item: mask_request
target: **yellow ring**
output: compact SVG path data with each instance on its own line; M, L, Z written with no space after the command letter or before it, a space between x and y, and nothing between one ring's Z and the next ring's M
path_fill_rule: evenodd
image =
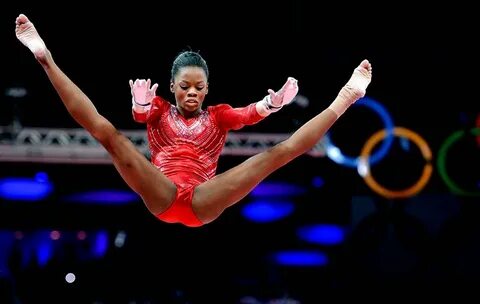
M370 170L369 158L375 145L385 138L387 134L385 129L378 131L367 140L359 156L359 165L358 169L368 186L377 193L387 198L407 198L415 195L425 187L431 177L433 168L431 164L432 154L431 150L426 141L418 134L408 129L401 127L396 127L392 130L394 135L400 137L404 137L414 142L419 148L426 162L424 169L418 181L410 187L402 190L390 190L382 186L374 180Z

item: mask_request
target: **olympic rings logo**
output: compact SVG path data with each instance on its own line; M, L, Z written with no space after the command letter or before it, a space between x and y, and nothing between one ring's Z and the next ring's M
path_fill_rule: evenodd
M414 196L424 189L428 183L432 175L433 170L432 159L432 151L426 140L417 133L407 128L395 126L387 110L378 102L368 97L365 97L357 101L355 105L365 106L369 108L379 115L384 125L383 129L375 133L367 139L358 157L352 157L344 155L338 147L333 144L329 134L326 135L324 139L327 157L338 164L357 169L358 173L364 180L371 190L384 197L391 199L406 198ZM377 163L387 155L393 143L395 137L406 138L415 144L419 149L425 162L425 164L419 179L412 185L404 189L396 190L388 189L375 180L371 172L370 166ZM448 136L441 146L438 153L437 163L436 163L439 174L449 191L457 195L468 196L480 196L480 191L472 191L461 188L448 174L446 169L447 155L448 150L462 137L469 135L475 136L478 144L480 148L480 113L476 121L476 127L472 128L469 132L463 130L457 131ZM374 148L381 140L382 142L379 148L373 153Z

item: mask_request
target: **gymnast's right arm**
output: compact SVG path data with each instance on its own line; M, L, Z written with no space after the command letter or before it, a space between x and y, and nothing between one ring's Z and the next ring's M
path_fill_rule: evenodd
M152 102L156 94L156 90L159 85L155 83L152 87L150 87L151 81L150 79L145 80L143 79L136 79L135 82L131 79L129 82L131 88L132 100L132 112L134 120L141 123L145 123L147 119L147 115L152 106Z

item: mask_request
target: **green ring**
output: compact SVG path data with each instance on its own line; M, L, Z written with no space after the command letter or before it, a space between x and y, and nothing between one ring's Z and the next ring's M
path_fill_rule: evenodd
M441 177L451 192L457 195L468 196L480 196L480 191L468 191L463 189L459 186L451 179L447 173L446 166L447 152L453 144L457 141L462 137L466 135L466 131L460 130L451 134L444 142L438 152L437 165L438 171ZM468 132L475 136L480 136L480 128L473 128Z

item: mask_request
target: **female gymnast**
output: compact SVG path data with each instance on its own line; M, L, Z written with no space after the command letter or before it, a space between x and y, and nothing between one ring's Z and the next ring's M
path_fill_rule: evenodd
M198 227L218 219L225 209L237 203L271 173L308 151L319 141L336 121L355 101L364 96L372 76L372 67L368 60L363 60L329 106L302 126L287 139L216 176L217 164L229 130L235 130L256 123L290 103L298 91L297 80L290 77L279 91L268 90L268 94L261 100L245 107L235 108L225 104L201 108L208 91L208 68L206 62L198 53L189 51L180 53L172 64L170 88L175 97L175 106L156 95L157 84L152 85L150 80L138 79L130 82L132 97L132 113L135 121L146 124L151 154L150 162L128 138L120 133L106 118L99 114L91 101L64 73L55 63L50 51L32 23L23 13L16 18L16 36L33 54L42 67L61 100L73 119L90 133L108 152L116 169L131 189L141 197L149 211L160 220L169 223L180 223L189 227Z

